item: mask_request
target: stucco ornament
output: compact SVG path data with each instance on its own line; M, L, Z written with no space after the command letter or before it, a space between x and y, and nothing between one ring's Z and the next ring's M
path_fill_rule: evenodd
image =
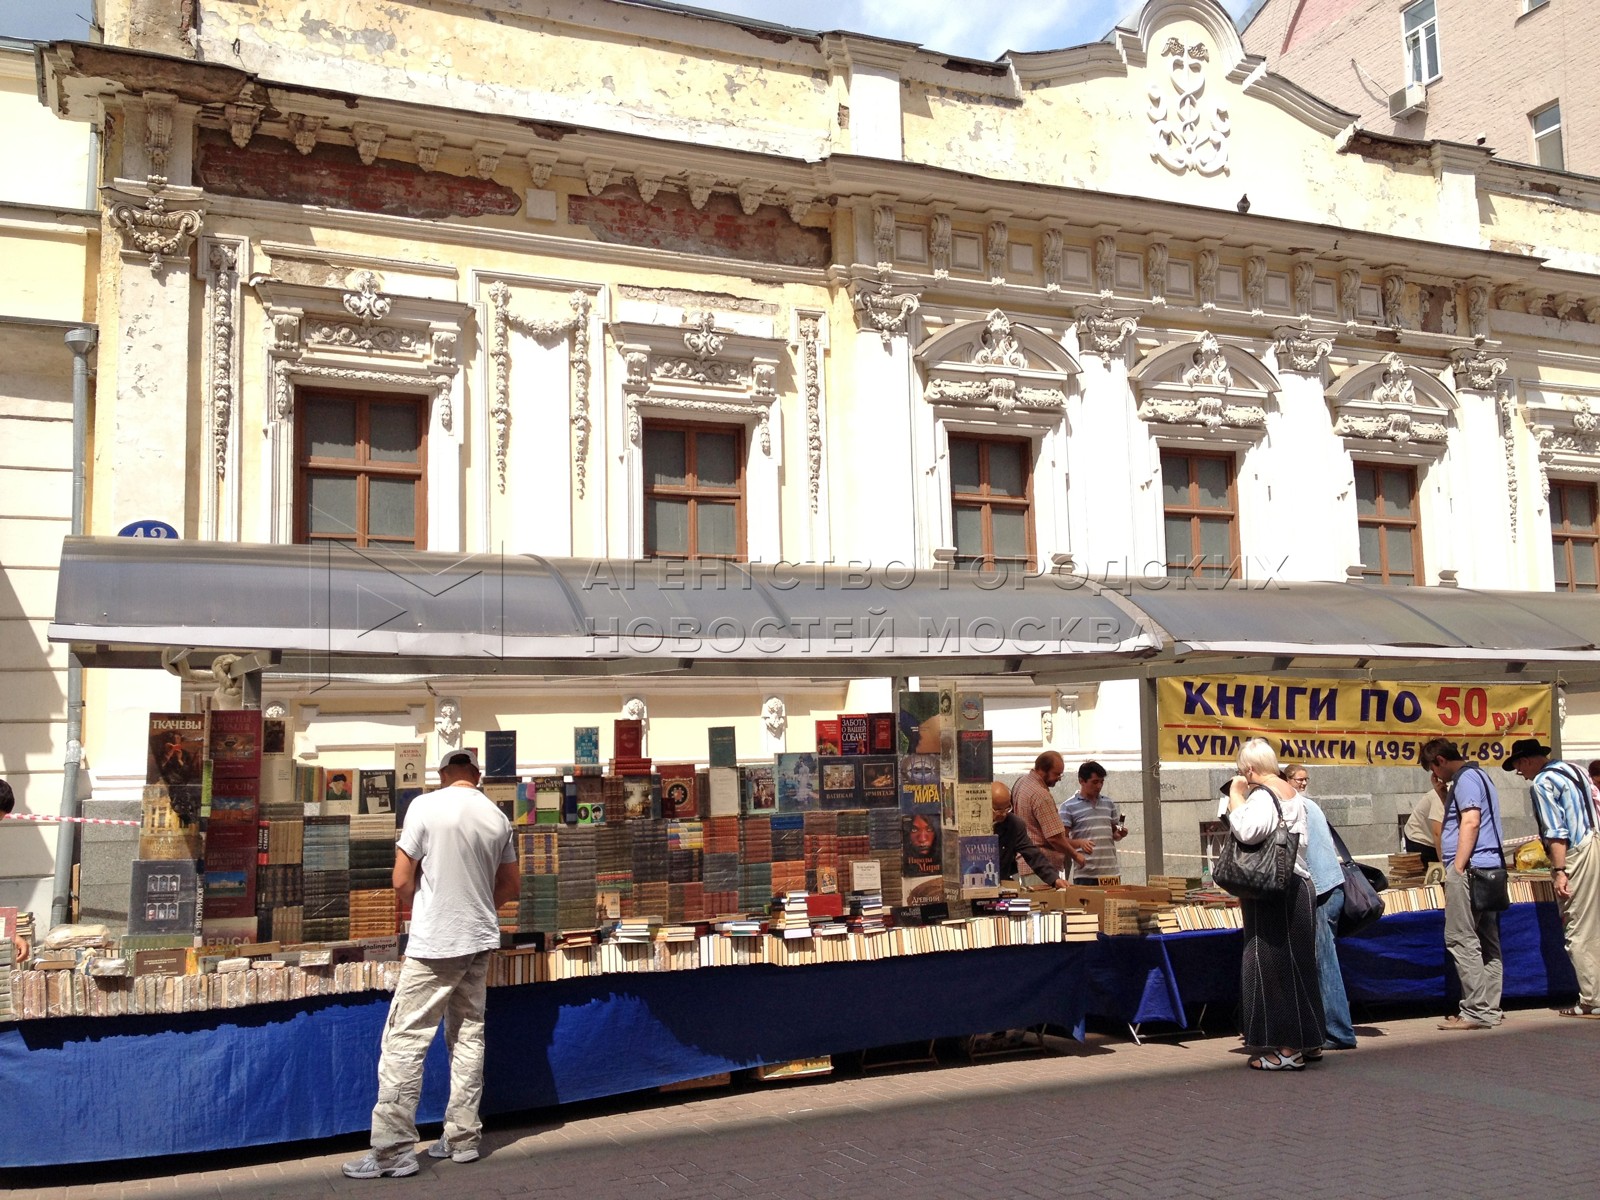
M1150 244L1147 250L1146 263L1146 273L1152 302L1159 305L1165 305L1168 274L1169 246L1166 242L1158 241Z
M785 703L780 697L773 696L766 699L761 712L761 716L765 730L772 738L781 738L785 734L787 723L787 715Z
M1011 320L1000 310L996 308L987 315L985 331L981 336L979 348L975 352L972 360L974 364L1025 367L1029 364L1013 332Z
M644 722L648 722L648 714L647 705L644 699L638 696L634 696L627 699L622 706L621 715L623 719Z
M435 715L435 729L441 745L441 750L457 748L460 744L463 731L463 725L460 701L453 698L441 698L437 703Z
M344 309L366 325L383 320L391 311L392 301L380 292L376 275L370 271L360 271L351 281L353 290L343 294L341 300Z
M1211 56L1204 42L1186 47L1177 37L1169 38L1161 53L1169 62L1169 82L1176 95L1175 104L1158 83L1152 83L1149 92L1149 111L1155 142L1152 157L1180 175L1192 171L1207 176L1228 172L1229 115L1221 104L1204 102L1205 68Z
M159 275L164 271L167 258L186 253L191 239L199 233L202 223L202 213L196 210L167 210L165 198L158 194L148 196L142 208L129 204L118 204L110 210L111 221L121 232L124 240L138 252L147 255L150 271Z
M710 312L702 312L692 323L692 328L685 332L683 339L686 347L699 361L716 357L723 348L726 339L715 331L715 316Z
M821 320L814 315L800 319L799 325L806 422L808 492L811 513L818 513L820 509L820 473L823 447L821 409L820 358Z
M489 410L495 426L495 452L499 491L505 491L511 420L510 380L511 358L510 332L519 332L547 344L562 339L568 340L572 382L570 403L574 442L573 469L578 498L586 495L586 463L591 430L589 398L590 371L588 329L592 299L587 292L576 290L568 296L573 315L565 320L534 320L518 316L510 311L511 292L504 280L495 282L488 290L490 305L490 358L493 365L493 391ZM453 365L455 347L453 341L448 348Z
M920 298L914 293L895 294L889 281L885 279L877 287L858 290L853 297L854 305L864 326L878 333L885 349L889 348L894 337L907 333L910 316L920 308Z
M1083 348L1100 356L1104 365L1110 366L1113 356L1122 356L1128 343L1138 326L1137 318L1132 316L1118 316L1111 307L1086 306L1079 309L1077 314L1080 342Z
M1508 365L1505 359L1491 356L1480 338L1473 350L1460 349L1452 352L1451 357L1457 387L1494 394L1498 389L1500 377L1507 371Z
M1311 317L1304 316L1298 327L1288 326L1280 327L1275 332L1275 346L1279 369L1287 368L1304 373L1320 373L1322 364L1331 354L1333 344L1331 339L1315 337L1311 332Z

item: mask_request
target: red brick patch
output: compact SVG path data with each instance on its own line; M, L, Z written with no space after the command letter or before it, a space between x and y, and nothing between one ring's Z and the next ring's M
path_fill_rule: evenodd
M587 226L599 241L794 266L823 268L830 262L831 242L829 231L796 225L782 208L766 204L747 217L734 197L714 194L702 209L696 210L685 195L663 190L646 206L629 187L610 187L597 197L577 195L568 198L568 219L572 224Z

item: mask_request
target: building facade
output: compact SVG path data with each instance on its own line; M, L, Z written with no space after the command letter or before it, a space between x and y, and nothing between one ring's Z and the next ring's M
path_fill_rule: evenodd
M1593 8L1579 0L1264 0L1243 30L1244 45L1268 66L1353 116L1362 129L1403 137L1483 145L1503 159L1588 175L1600 175L1600 132L1593 123L1600 106L1600 84L1584 62L1585 33Z
M1595 589L1600 461L1600 266L1594 255L1600 187L1468 147L1373 133L1261 63L1212 0L1150 0L1131 26L1094 45L982 63L864 36L783 30L637 4L350 3L336 29L304 0L114 0L104 12L105 44L55 43L39 53L41 96L59 120L104 131L90 533L159 518L190 538L249 543L340 541L376 555L428 551L1076 570L1082 574L1380 581L1398 586ZM707 724L735 724L744 756L811 747L813 716L888 708L892 681L423 678L395 682L268 676L263 704L289 717L300 757L332 766L379 765L393 744L428 736L431 749L514 727L525 772L570 762L572 729L623 714L646 716L654 758L703 760ZM1135 769L1140 745L1131 682L1065 692L1016 676L985 683L1001 775L1025 768L1043 745ZM212 664L184 659L169 672L93 672L86 739L96 804L135 798L144 777L145 714L212 698ZM1374 846L1387 847L1414 780L1351 767L1336 790L1362 796ZM1168 845L1181 857L1212 791L1208 772L1173 773ZM1568 736L1600 745L1600 732L1573 698Z

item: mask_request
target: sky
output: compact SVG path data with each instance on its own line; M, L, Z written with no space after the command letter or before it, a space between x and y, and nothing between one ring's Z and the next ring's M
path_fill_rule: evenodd
M1035 0L1030 4L1001 4L972 0L839 0L703 0L695 6L813 30L844 30L922 44L931 50L966 58L993 59L1008 50L1035 51L1066 48L1094 41L1139 10L1139 0ZM91 0L0 0L0 36L43 39L86 39ZM1221 0L1237 21L1253 0Z

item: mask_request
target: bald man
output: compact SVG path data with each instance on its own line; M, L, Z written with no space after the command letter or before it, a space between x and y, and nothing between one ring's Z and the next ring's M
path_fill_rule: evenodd
M1043 852L1033 843L1023 822L1013 811L1010 789L1001 781L991 784L991 796L994 831L999 841L1000 872L1002 880L1015 880L1017 873L1017 861L1019 854L1035 874L1049 886L1065 890L1067 883Z

